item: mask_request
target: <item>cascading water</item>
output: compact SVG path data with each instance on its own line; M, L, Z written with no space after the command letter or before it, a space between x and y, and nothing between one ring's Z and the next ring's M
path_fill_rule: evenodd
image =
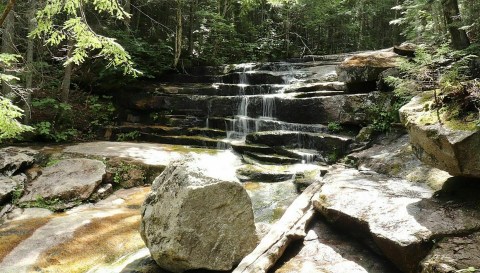
M245 64L239 65L235 68L238 74L238 83L237 81L238 92L236 96L238 100L238 106L237 111L233 118L226 123L227 133L225 142L229 142L237 140L243 141L249 133L256 132L270 128L275 121L276 109L275 103L278 98L285 95L284 91L287 86L296 80L294 74L293 67L291 64L281 63L270 72L274 75L281 76L283 83L279 84L250 85L250 76L258 72L266 72L261 70L258 71L254 70L255 64ZM262 112L258 112L261 108ZM306 161L310 161L308 158Z

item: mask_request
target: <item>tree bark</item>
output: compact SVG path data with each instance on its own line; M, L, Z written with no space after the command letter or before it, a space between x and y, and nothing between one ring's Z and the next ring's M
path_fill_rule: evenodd
M123 8L125 11L127 13L131 15L131 1L129 0L125 0L123 7ZM132 17L126 17L124 20L124 22L127 28L130 27Z
M289 244L306 236L306 230L308 224L314 215L314 209L312 201L313 196L319 191L322 185L321 183L315 183L306 188L303 193L293 202L279 221L273 225L269 233L263 238L258 246L248 255L242 260L238 266L232 273L266 273L276 262L282 255Z
M69 99L70 89L71 80L73 68L73 64L71 61L69 64L65 66L64 75L60 89L61 89L61 102L66 103L67 103ZM73 54L74 46L73 41L69 41L68 46L68 48L67 59L71 58Z
M2 27L6 19L12 10L16 2L16 0L9 0L0 18L0 27Z
M28 37L27 45L26 62L27 70L25 84L26 89L26 93L24 99L24 123L29 125L31 116L31 96L33 84L33 72L34 50L34 41L32 37ZM36 0L31 0L31 8L28 14L28 28L29 32L33 31L36 25L35 18L36 4Z
M191 2L190 0L189 17L188 36L188 55L190 58L193 57L194 45L194 40L193 33L195 21L195 11L197 3L197 1L192 0Z
M465 31L459 28L461 24L461 20L459 8L457 0L442 0L442 6L444 15L451 38L451 43L453 48L458 50L467 48L470 44L469 38L467 36Z
M15 45L13 40L15 35L15 27L14 29L15 19L13 9L13 4L12 7L1 24L5 24L3 31L2 38L2 53L11 53L9 54L15 53ZM6 96L12 95L12 88L8 83L4 82L2 84L2 93ZM5 74L9 74L8 71L4 71Z
M175 43L175 47L174 58L173 67L176 68L180 59L181 55L182 45L183 27L182 21L182 0L176 0L177 5L176 12L176 22Z

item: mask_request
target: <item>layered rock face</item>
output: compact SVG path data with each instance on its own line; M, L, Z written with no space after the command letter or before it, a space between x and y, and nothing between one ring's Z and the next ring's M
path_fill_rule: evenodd
M154 182L152 186L152 191L142 206L141 234L153 257L159 266L173 272L182 272L193 269L224 270L229 270L254 248L257 242L252 206L249 196L239 182L220 180L210 176L197 167L192 159L172 162L166 169Z
M480 177L480 144L480 131L475 128L466 128L454 129L452 124L445 122L439 122L438 117L442 120L442 116L438 115L434 110L429 110L429 106L433 98L433 90L422 94L414 98L406 105L400 109L401 120L406 126L409 133L411 142L416 155L424 162L430 165L448 172L454 176Z
M352 92L361 92L366 90L372 91L377 89L377 83L381 78L382 72L396 67L399 56L390 49L382 51L374 51L357 54L346 59L337 67L337 73L340 81L345 82L347 91ZM392 72L390 72L385 75L392 74Z

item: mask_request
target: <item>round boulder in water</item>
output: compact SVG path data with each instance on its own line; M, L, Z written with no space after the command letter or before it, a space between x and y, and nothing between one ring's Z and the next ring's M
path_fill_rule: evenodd
M211 176L210 172L202 170L194 160L188 158L178 161L172 162L161 175L156 178L152 186L152 190L142 206L141 236L149 249L152 256L159 266L173 272L182 272L193 269L202 269L223 271L231 269L256 246L257 240L251 201L245 189L237 182L218 179Z

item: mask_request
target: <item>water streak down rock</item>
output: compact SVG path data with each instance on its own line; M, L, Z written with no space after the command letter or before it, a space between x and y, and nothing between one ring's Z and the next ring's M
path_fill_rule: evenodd
M144 203L142 208L141 235L151 253L152 257L160 267L173 272L182 272L192 269L229 270L255 247L257 240L251 201L247 193L240 183L213 178L196 165L194 160L188 158L183 160L172 162L161 175L156 178L152 186L152 191Z

